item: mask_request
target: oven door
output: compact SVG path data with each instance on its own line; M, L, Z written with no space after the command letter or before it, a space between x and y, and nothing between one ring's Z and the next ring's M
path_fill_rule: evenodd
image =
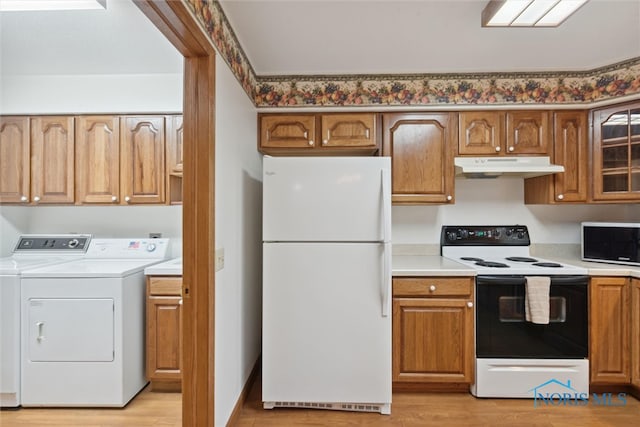
M566 359L588 358L588 276L551 276L550 297L550 323L545 325L531 323L525 320L525 276L496 275L495 276L478 276L476 280L476 353L478 358L519 358L528 359L535 358Z

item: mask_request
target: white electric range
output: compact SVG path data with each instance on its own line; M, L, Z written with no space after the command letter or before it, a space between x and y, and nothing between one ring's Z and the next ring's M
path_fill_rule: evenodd
M81 259L62 264L29 270L22 276L22 405L62 407L76 406L123 407L146 385L144 352L145 320L145 291L144 268L167 259L169 240L165 239L134 239L93 239L85 256Z
M589 375L588 348L588 282L587 269L531 256L528 227L520 225L494 226L443 226L441 236L441 254L445 257L468 266L476 270L475 303L475 381L470 390L476 397L501 397L536 398L567 393L578 398L588 397ZM545 287L542 301L548 313L543 321L527 319L525 306L531 296L528 290L531 282L539 282L541 277Z

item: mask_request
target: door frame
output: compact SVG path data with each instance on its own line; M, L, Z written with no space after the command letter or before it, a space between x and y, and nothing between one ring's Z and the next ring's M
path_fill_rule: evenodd
M214 279L215 223L214 218L215 200L215 50L209 38L201 28L184 1L166 0L132 0L184 57L183 104L184 130L183 215L183 247L182 364L182 426L214 426Z

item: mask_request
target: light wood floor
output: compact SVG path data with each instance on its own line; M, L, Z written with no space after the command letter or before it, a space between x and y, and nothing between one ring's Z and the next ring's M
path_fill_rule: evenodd
M505 399L477 399L468 394L448 393L393 393L392 415L386 416L375 414L312 410L284 409L262 410L260 395L261 383L259 378L253 386L236 425L240 427L257 426L337 426L391 426L395 427L450 426L558 426L640 426L640 402L629 395L625 407L607 407L590 404L586 406L560 406L533 408L533 400ZM124 409L43 409L25 408L18 410L4 410L0 412L0 426L82 426L86 427L103 426L179 426L181 422L181 395L177 393L158 393L145 390Z

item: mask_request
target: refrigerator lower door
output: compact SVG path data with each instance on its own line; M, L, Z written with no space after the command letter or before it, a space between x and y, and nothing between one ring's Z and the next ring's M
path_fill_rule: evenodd
M390 304L390 277L385 277L384 260L385 245L381 243L265 243L263 247L263 398L265 409L277 406L354 410L389 413L391 400L391 316L383 314L382 304ZM381 286L382 280L388 285Z

